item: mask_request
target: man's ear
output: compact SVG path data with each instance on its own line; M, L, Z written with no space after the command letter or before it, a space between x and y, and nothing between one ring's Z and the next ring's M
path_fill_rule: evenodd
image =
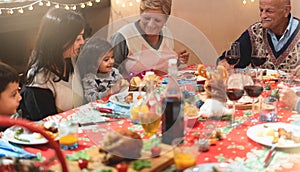
M285 17L289 17L287 16L290 14L291 10L291 5L285 5L284 11L285 15Z

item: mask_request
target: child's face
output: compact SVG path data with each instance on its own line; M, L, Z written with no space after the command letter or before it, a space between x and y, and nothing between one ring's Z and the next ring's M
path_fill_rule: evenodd
M112 50L108 52L101 58L102 60L101 59L100 64L98 70L103 73L111 72L112 70L112 66L113 68L114 62L113 51Z
M12 83L9 83L4 91L0 93L0 115L10 115L15 114L17 109L19 105L19 103L22 98L19 92L19 83L15 82L10 82Z

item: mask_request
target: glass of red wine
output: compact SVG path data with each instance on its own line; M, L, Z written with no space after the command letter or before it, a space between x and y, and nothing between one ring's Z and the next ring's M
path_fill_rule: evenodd
M255 109L255 100L260 96L263 91L263 86L260 79L254 78L252 77L251 72L252 71L247 71L245 76L243 78L244 89L248 96L252 98L252 112L251 117L248 118L248 121L251 122L258 122L258 121L255 117L254 119Z
M240 43L238 42L233 42L230 47L230 49L225 52L225 58L227 62L232 68L239 62L240 58Z
M258 75L258 68L259 68L266 62L267 58L265 51L266 51L265 47L264 46L258 47L260 46L252 46L251 59L251 63L254 68L256 68L256 78Z
M236 72L229 76L226 82L226 94L228 99L232 101L232 109L233 109L231 121L230 125L231 127L235 127L239 125L239 123L237 123L235 119L236 109L236 103L244 94L243 80L242 77L243 77L242 73L238 72Z

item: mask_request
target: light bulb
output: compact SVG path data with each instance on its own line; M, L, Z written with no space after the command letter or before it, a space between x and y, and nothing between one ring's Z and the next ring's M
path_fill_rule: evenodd
M44 5L42 1L40 1L39 4L39 6L43 6Z
M122 3L122 7L125 8L126 6L126 4L124 3Z
M80 6L82 7L80 8L85 8L85 4L83 3L82 2Z
M102 0L95 0L96 3L98 3Z
M137 3L141 2L139 1L141 0L136 0Z
M17 11L22 14L24 13L24 12L23 8L21 8Z
M51 6L51 4L49 0L46 4L46 6Z
M32 5L28 7L28 10L32 11L33 10L33 6Z
M11 8L8 12L8 13L12 15L14 12Z
M256 0L251 0L251 2L254 2Z
M55 8L59 8L59 4L57 4L56 3Z
M246 0L243 0L243 4L245 5L246 4Z
M129 6L132 7L133 5L133 3L131 2L129 2Z
M0 16L2 14L2 10L0 8Z
M91 7L93 4L90 0L87 4L87 5Z
M68 10L70 9L68 5L65 5L65 9Z
M77 8L75 4L72 8L72 10L77 10L75 9Z
M116 4L119 4L120 2L120 0L116 0Z

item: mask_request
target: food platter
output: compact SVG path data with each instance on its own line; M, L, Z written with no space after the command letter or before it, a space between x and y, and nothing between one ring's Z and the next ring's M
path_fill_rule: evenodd
M213 172L217 170L227 172L237 171L250 172L250 170L246 169L242 166L239 166L226 163L207 163L203 164L200 164L193 167L189 168L183 171L186 172Z
M121 93L112 95L111 97L110 95L109 101L118 105L126 107L130 107L132 104L136 104L138 101L140 96L141 97L145 95L145 92L131 91L129 92L128 93L128 94ZM130 93L132 96L132 101L130 102L126 102L126 95L127 97Z
M31 132L26 129L24 129L24 132L17 137L21 139L16 139L14 136L17 130L18 130L22 127L14 126L12 126L4 131L3 135L3 139L16 144L27 145L38 145L48 143L48 140L41 136L39 133ZM25 141L26 139L28 141ZM24 141L22 141L23 139Z
M300 134L300 127L292 124L284 123L262 123L264 124L260 124L250 127L247 131L247 136L252 140L263 145L268 146L272 146L272 142L274 138L274 134L275 136L277 131L278 133L278 129L281 128L285 129L287 132L291 132L294 138L299 137L300 137L299 132ZM293 140L282 137L280 137L276 146L276 147L281 148L291 148L300 147L300 143Z

